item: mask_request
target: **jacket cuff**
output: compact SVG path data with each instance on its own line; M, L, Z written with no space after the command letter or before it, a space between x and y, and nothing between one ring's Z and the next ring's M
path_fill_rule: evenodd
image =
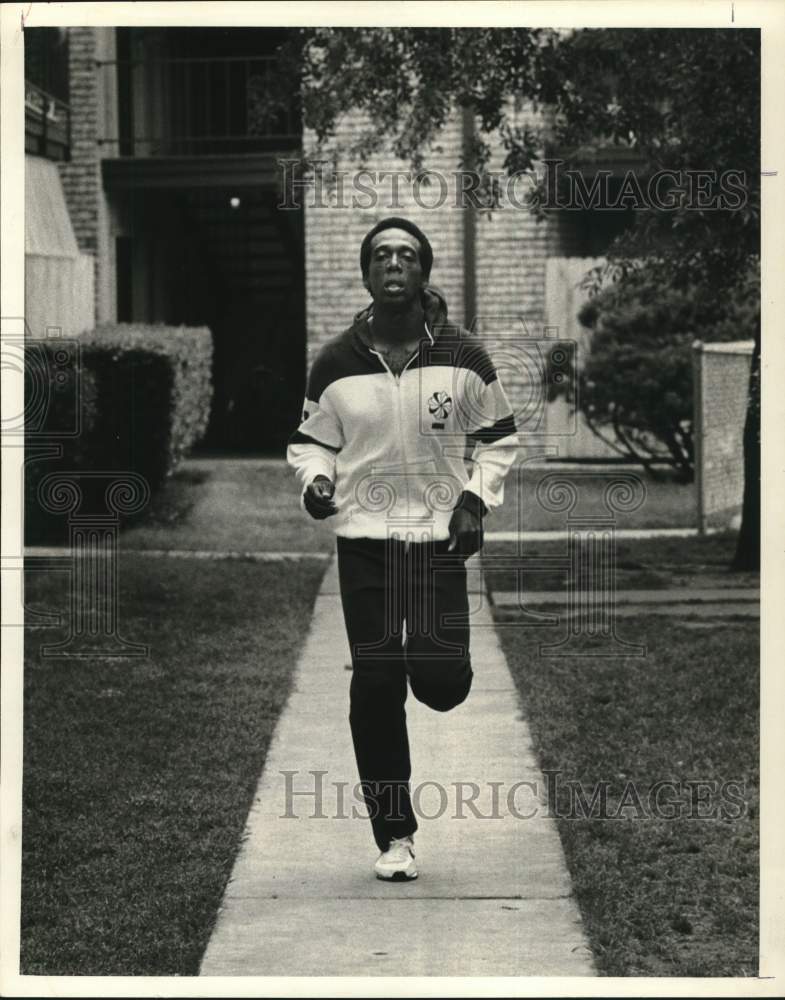
M456 505L456 509L464 509L481 519L487 514L488 508L480 497L476 494L468 490L464 490L461 494Z

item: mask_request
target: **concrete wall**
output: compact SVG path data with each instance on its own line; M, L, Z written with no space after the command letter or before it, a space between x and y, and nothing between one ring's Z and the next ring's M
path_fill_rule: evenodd
M546 262L545 324L549 334L576 344L576 370L580 371L590 348L591 332L579 323L577 314L589 295L581 288L581 281L591 269L602 264L603 259L559 256L550 256ZM559 457L567 459L619 459L621 454L592 433L581 414L562 396L548 403L546 424L549 435L555 435L549 441L558 447ZM614 437L612 429L605 428L604 433L609 439Z
M93 258L89 255L79 255L74 258L60 258L25 254L25 317L28 328L33 338L42 338L54 336L73 337L90 330L95 326L94 302L94 279Z
M25 159L25 318L32 338L41 338L58 334L64 337L77 336L95 325L94 292L94 259L92 255L80 252L66 205L57 167L52 161L28 155Z

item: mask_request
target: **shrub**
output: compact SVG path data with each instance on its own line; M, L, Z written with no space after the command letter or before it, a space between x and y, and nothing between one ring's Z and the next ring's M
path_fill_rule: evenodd
M66 386L58 386L55 354L60 349L56 341L35 343L29 350L35 352L36 367L48 381L48 403L41 419L31 423L25 437L29 454L25 478L26 542L62 537L65 517L46 515L37 498L38 483L50 472L134 472L146 478L152 492L160 487L206 430L212 395L211 377L212 341L209 329L133 324L103 325L78 340L78 396ZM35 458L36 447L56 440L62 444L61 458ZM74 437L60 437L79 417L80 432Z
M692 419L693 415L692 344L696 339L712 342L752 338L759 315L759 289L757 277L753 273L737 297L700 295L695 289L678 289L664 285L654 270L642 269L630 272L592 297L581 309L578 319L592 330L590 350L578 377L579 406L593 432L651 470L655 463L665 462L673 466L684 481L692 478L693 468Z

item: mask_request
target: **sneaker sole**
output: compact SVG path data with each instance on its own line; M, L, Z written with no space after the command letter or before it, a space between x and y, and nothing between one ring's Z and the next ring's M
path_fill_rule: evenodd
M412 881L418 878L418 873L408 875L403 872L397 872L389 876L387 876L376 873L376 878L381 881L402 882Z

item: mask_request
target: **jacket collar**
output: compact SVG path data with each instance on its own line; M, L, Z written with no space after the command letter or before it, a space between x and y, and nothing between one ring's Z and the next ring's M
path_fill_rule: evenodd
M438 338L440 330L447 324L447 304L443 293L433 285L424 285L422 295L426 332L432 345ZM374 349L369 323L374 308L371 304L355 315L352 326L353 336L356 347L363 353Z

